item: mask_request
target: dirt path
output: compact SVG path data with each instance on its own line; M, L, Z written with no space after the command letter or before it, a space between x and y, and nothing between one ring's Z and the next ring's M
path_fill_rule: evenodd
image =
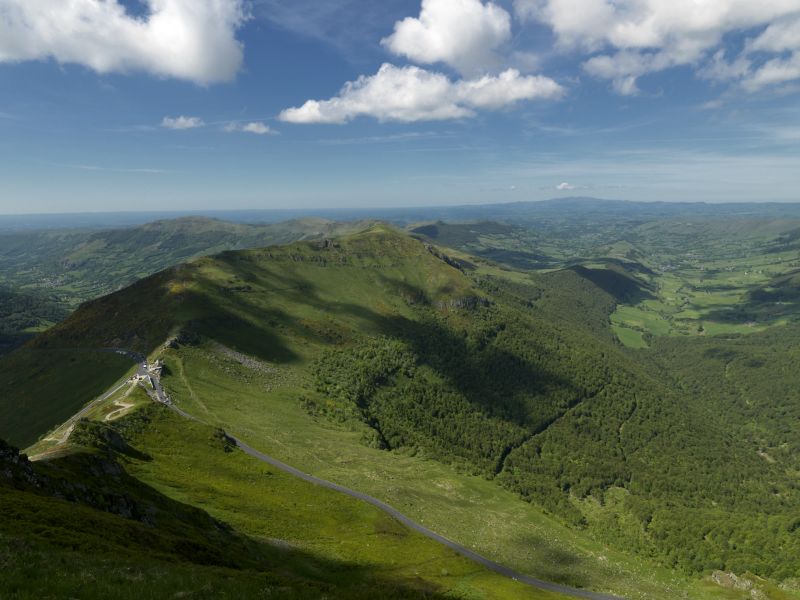
M130 387L120 399L114 401L114 406L119 407L105 416L104 421L107 422L111 421L123 415L127 411L135 406L135 403L126 401L137 386L137 383L132 383Z
M60 437L49 436L43 440L46 441L52 441L56 442L56 446L64 444L68 439L74 429L75 425L74 424L70 424Z

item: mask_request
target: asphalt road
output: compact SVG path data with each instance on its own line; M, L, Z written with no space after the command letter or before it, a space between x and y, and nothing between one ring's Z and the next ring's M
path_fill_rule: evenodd
M128 384L128 379L105 394L91 402L67 421L64 424L69 424L75 422L82 418L93 408L98 404L106 400L113 395L119 390ZM94 351L102 353L114 353L126 356L139 364L138 375L145 375L147 372L147 362L143 355L123 349L99 349Z
M496 573L541 590L553 592L576 598L595 600L623 600L620 597L574 588L560 584L549 582L519 573L508 567L495 562L427 528L406 516L391 506L371 496L305 473L272 457L261 453L237 438L225 433L245 454L310 483L336 491L368 503L378 508L413 530L448 547L459 554ZM202 421L173 405L164 392L158 377L153 376L154 389L158 400L185 418L202 423ZM148 363L140 356L130 352L130 356L139 362L139 373L145 375L148 371ZM110 396L113 391L105 396Z

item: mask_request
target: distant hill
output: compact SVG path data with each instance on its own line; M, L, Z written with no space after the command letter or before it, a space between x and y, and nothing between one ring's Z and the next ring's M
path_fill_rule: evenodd
M14 345L14 338L43 329L62 319L81 303L122 288L141 278L194 257L235 249L270 245L334 235L360 225L338 224L327 220L311 218L275 224L257 225L234 223L202 217L187 217L171 220L164 220L129 228L105 230L48 230L0 235L0 285L13 290L13 297L0 291L0 335L4 335L8 345Z
M31 307L21 314L0 297L0 353L53 323L55 315L75 309L81 302L107 294L166 267L200 256L226 251L336 235L359 228L360 219L380 219L406 227L428 240L522 270L550 269L600 258L622 258L628 261L656 260L669 265L688 243L701 255L715 252L718 246L737 240L773 239L770 252L791 252L800 222L800 204L755 204L650 203L578 198L562 198L545 201L505 203L466 206L305 211L219 211L216 218L193 215L141 223L160 213L0 217L0 255L0 288L11 289ZM116 223L129 226L106 229Z

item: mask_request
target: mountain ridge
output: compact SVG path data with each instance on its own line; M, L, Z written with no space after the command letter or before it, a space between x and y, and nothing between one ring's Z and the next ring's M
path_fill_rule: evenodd
M738 436L733 420L723 429L707 419L713 404L700 403L638 355L619 347L608 325L618 299L579 269L567 269L511 280L449 258L447 252L382 224L339 238L223 253L164 271L119 292L87 304L67 320L32 342L23 352L54 356L58 348L130 347L144 353L163 352L167 371L163 384L178 401L246 431L268 416L254 408L273 394L301 403L310 418L338 422L363 431L363 444L392 453L420 452L428 457L492 480L575 527L693 574L717 567L786 578L793 568L776 549L796 545L788 509L798 493L780 465L764 461L750 439ZM257 376L225 365L216 343L266 364L263 376L276 382L238 389L231 406L220 403L209 389L226 389ZM710 521L752 542L731 547L722 539L698 535ZM62 389L58 403L79 406L86 398L68 398ZM773 524L767 537L757 524L764 513ZM759 492L767 484L778 494L765 500ZM178 336L178 347L161 350L166 339ZM259 437L247 442L257 448Z

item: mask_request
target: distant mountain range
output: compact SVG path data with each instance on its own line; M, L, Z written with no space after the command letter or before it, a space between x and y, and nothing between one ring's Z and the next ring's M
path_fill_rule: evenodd
M106 229L137 226L154 221L191 217L206 217L238 223L262 224L310 218L321 218L336 221L376 219L405 224L439 219L447 221L480 220L501 220L520 217L528 219L544 217L603 213L626 217L709 216L754 215L800 218L800 203L751 202L747 203L657 202L642 202L601 199L590 197L565 197L541 201L522 201L516 202L442 206L380 207L340 209L267 209L142 212L42 214L26 215L0 215L0 232L27 231L45 229Z

